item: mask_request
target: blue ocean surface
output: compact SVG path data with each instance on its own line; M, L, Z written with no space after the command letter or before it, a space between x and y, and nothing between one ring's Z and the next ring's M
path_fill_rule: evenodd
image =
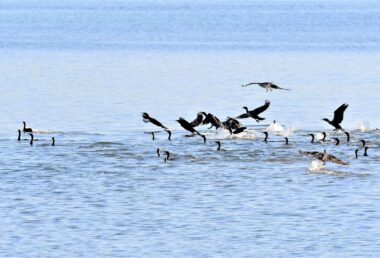
M0 4L0 165L0 253L2 257L378 257L380 250L380 203L380 138L379 98L380 86L380 1L173 1L105 1L95 0L73 1L2 0ZM232 135L225 129L210 129L205 125L196 128L208 138L206 144L199 136L189 137L176 121L180 116L191 122L200 111L214 114L222 121L244 113L243 105L253 109L264 104L265 100L270 100L270 107L260 115L266 119L258 123L252 119L239 120L248 129L240 135ZM344 103L349 104L341 126L351 135L350 139L321 119L333 119L335 109ZM298 151L325 151L350 164L320 163ZM163 129L142 121L141 112L147 112L172 130L172 141ZM254 81L271 81L288 90L267 91L259 86L240 87ZM33 129L34 143L31 147L29 133L21 133L21 140L17 141L18 129L22 129L22 120ZM369 155L365 157L361 139L366 141ZM269 140L265 144L263 132L269 132ZM223 150L218 152L216 141L221 141ZM171 152L171 158L165 163L166 151ZM323 131L327 134L326 141L321 141ZM310 134L315 134L315 143L311 143ZM150 131L158 131L153 141ZM51 146L52 136L56 144Z

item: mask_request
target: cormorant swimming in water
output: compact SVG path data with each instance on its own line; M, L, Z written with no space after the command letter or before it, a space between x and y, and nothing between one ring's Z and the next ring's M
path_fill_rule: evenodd
M313 152L309 152L299 151L300 154L313 157L317 159L322 161L324 164L327 160L328 161L339 164L343 165L347 165L350 164L339 159L332 155L329 155L325 149L323 153L314 151Z
M55 146L55 139L56 138L52 137L52 146Z
M267 110L270 105L270 101L268 100L266 100L264 105L257 108L253 110L249 111L247 107L243 107L246 111L246 113L242 114L235 118L239 119L243 119L248 118L250 117L254 119L258 122L262 120L265 120L265 118L262 118L258 116L258 115L266 110Z
M343 132L346 134L347 138L347 142L350 142L350 136L349 132L345 131L347 132Z
M355 152L355 158L358 159L358 153L359 149L356 149Z
M197 116L192 122L189 123L194 127L196 127L202 124L204 112L199 112L198 111Z
M340 143L340 142L339 138L332 138L336 141L335 145L339 145Z
M285 145L288 145L289 141L287 137L285 137Z
M155 138L155 133L160 133L160 131L153 131L149 132L145 132L143 133L150 134L152 135L152 139L154 142Z
M339 108L334 111L334 117L332 121L326 118L325 118L321 120L325 121L331 125L335 127L334 131L335 130L342 130L342 128L340 125L340 124L343 120L344 116L344 113L348 106L348 104L342 104Z
M218 144L217 152L218 151L224 151L224 149L221 149L221 142L220 141L216 141L214 142Z
M323 138L321 140L322 142L326 142L325 141L327 135L326 132L322 132Z
M33 132L32 128L26 128L26 123L27 122L23 121L23 132L26 133L24 132L32 133Z
M144 112L143 114L142 112L143 121L146 123L150 122L157 126L162 127L162 128L167 130L169 129L162 124L162 123L155 119L151 117L150 117L148 113Z
M30 137L31 135L30 145L32 146L33 145L34 137L32 133L29 133Z
M362 146L365 147L366 145L366 141L364 140L359 140L362 142Z
M171 141L171 136L172 134L170 130L165 130L168 134L168 140Z
M156 151L158 157L160 157L160 149L158 147Z
M18 139L16 140L21 141L21 131L22 130L18 129Z
M364 151L364 155L362 156L368 156L367 151L367 150L370 148L366 146Z
M312 137L311 142L312 143L314 143L314 138L315 138L314 134L309 134L307 135Z
M268 141L267 142L268 136L268 132L263 132L264 135L265 133L265 137L264 142L267 143Z
M252 85L257 85L263 88L268 92L268 90L272 91L273 89L288 90L290 89L288 89L282 88L278 86L272 82L251 82L253 83L249 83L245 85L242 85L242 87L246 87Z

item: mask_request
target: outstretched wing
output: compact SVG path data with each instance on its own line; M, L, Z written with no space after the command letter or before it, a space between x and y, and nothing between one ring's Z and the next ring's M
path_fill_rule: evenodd
M270 101L266 100L264 105L257 108L250 112L252 112L252 113L257 115L263 112L268 109L268 108L270 105Z
M236 119L242 119L249 118L250 117L249 113L244 113L236 117Z
M309 152L299 151L300 154L316 158L316 159L323 160L324 153L316 152L318 151Z
M190 123L193 127L197 127L198 126L202 123L203 119L203 115L200 113L198 113L197 117Z
M343 165L348 165L350 164L339 159L332 155L329 155L327 159L327 160L332 162L335 163Z
M339 124L343 121L344 115L344 113L348 106L348 104L342 104L336 111L335 109L333 121L331 122L338 124Z
M242 85L242 87L246 87L252 85L259 84L255 82L251 82L253 83L247 83L249 84Z

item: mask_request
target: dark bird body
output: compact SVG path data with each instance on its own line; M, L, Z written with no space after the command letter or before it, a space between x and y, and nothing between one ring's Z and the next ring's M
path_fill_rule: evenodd
M343 120L344 116L344 113L348 106L348 104L342 104L339 108L334 111L334 117L332 121L326 118L321 119L324 121L325 121L331 125L336 129L333 130L342 130L342 128L340 125L340 124Z
M229 130L236 130L240 128L244 127L239 121L233 118L229 117L228 118L226 121L222 122L222 123L224 127L225 128Z
M256 120L258 122L266 119L258 116L258 115L267 110L270 105L270 101L266 100L264 105L261 106L253 110L249 111L247 107L243 107L246 111L246 113L244 113L235 118L239 119L252 118Z
M199 112L198 111L197 116L190 124L194 127L196 127L202 125L203 119L204 119L203 115L204 117L204 112Z
M205 118L202 123L204 125L211 124L211 127L208 129L212 129L210 128L215 127L217 129L224 126L223 125L222 122L214 115L210 113L206 114L207 113L203 113L205 116Z
M30 137L31 135L30 144L32 147L34 140L34 135L31 133L29 133Z
M267 143L268 141L267 142L268 138L268 132L263 132L264 136L265 134L264 142Z
M26 128L26 123L27 122L23 121L23 132L26 133L24 132L32 133L33 132L32 128Z
M150 122L151 123L155 125L164 129L168 130L168 128L162 124L162 123L155 119L149 116L149 114L144 112L143 114L142 112L143 121L146 123Z

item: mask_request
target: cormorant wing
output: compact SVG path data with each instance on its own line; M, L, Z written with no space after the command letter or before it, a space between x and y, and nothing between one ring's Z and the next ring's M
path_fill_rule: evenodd
M340 124L343 120L343 117L344 113L348 106L348 104L342 104L339 108L335 110L334 115L334 119L333 117L332 123Z
M322 153L315 151L309 152L299 151L299 153L307 156L313 157L322 161L324 156L324 153Z
M249 83L241 86L245 87L256 84L259 84L255 82L251 82L253 83Z
M332 162L335 163L343 165L348 165L350 164L339 159L332 155L328 155L327 160Z
M190 123L193 127L197 127L198 126L202 123L203 119L203 115L202 113L198 113L197 117Z
M244 113L240 115L235 118L240 119L249 118L250 117L249 113Z
M263 112L268 109L268 108L270 105L270 101L266 100L264 105L257 108L249 112L256 114L257 115Z

